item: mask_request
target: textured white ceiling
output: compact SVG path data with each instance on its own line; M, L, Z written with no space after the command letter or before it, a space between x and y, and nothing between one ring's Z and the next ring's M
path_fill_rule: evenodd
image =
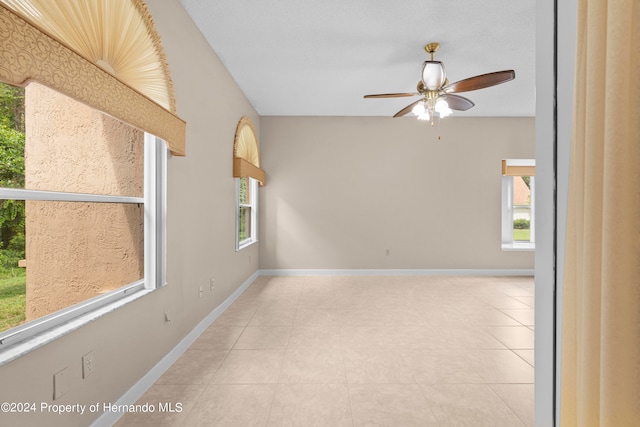
M461 94L477 104L467 112L453 112L462 116L533 116L535 112L535 0L222 0L181 0L182 4L260 115L390 116L419 98L363 99L364 94L399 92L414 92L420 77L422 63L429 58L423 47L430 42L441 43L435 59L443 62L450 82L493 71L515 69L516 80L497 86Z

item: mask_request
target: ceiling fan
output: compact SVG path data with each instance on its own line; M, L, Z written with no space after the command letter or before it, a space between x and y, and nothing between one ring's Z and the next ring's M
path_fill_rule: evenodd
M507 82L515 78L515 70L509 70L499 71L475 76L449 84L442 62L433 60L434 53L439 49L439 43L429 43L424 48L426 52L430 54L431 59L423 63L422 76L417 86L417 92L409 93L394 93L365 95L364 98L387 98L421 96L419 100L415 101L396 113L393 117L400 117L412 112L421 120L431 120L433 125L433 117L445 117L451 114L452 110L466 111L475 105L472 101L455 93L478 90Z

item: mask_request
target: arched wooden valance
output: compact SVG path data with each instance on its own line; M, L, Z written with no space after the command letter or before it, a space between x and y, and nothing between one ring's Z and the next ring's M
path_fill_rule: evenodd
M153 134L165 140L173 154L185 155L186 123L176 115L174 91L161 43L143 0L55 0L0 0L0 80L8 84L23 86L33 79L131 125Z
M237 125L234 143L234 152L233 177L250 177L258 180L261 186L264 186L266 182L265 172L260 167L260 157L258 141L255 134L255 130L251 121L248 117L242 117Z

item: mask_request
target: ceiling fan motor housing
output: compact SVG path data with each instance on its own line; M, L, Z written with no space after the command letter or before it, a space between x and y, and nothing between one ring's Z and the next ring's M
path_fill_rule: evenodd
M422 80L426 89L429 90L439 90L444 84L446 80L446 74L442 62L438 61L425 61L423 65L422 72Z

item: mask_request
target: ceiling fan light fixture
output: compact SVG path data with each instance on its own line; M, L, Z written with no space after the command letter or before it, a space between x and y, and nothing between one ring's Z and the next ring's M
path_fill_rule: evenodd
M429 120L430 116L428 108L425 105L425 101L417 103L414 107L413 106L412 112L415 116L416 115L418 120Z
M419 102L413 107L412 112L417 116L424 113L426 110L424 104L423 106L423 102Z
M446 79L446 75L444 67L440 61L425 61L423 65L422 72L422 80L426 89L429 90L437 90L441 88L444 84Z
M438 99L435 106L435 110L439 115L442 118L446 117L452 114L452 110L451 109L446 101L442 99Z

